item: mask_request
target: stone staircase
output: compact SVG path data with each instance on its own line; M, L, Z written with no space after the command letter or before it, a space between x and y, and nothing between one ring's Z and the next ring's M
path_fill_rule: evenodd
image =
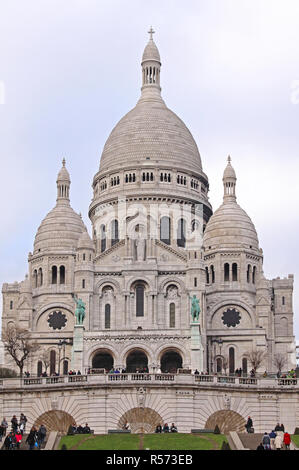
M28 442L27 444L26 442L26 438L27 440L28 433L24 434L23 435L23 436L19 449L15 449L18 450L28 450L29 448ZM47 443L49 436L47 433L46 438L41 447L41 450L44 450L47 444ZM4 444L5 436L2 441L1 443L0 441L0 450L5 450ZM37 447L36 449L38 450Z
M253 434L245 433L238 433L238 436L242 443L244 448L248 450L255 450L262 441L264 434L262 433L251 433Z

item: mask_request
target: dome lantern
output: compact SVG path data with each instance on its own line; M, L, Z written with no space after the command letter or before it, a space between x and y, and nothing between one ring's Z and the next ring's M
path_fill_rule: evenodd
M160 92L161 91L160 84L160 70L161 66L160 55L157 47L153 39L153 35L155 32L151 26L149 31L150 37L149 41L144 50L141 63L142 69L142 92L147 88L156 89Z
M236 180L237 180L236 176L235 171L231 164L231 158L232 157L228 156L228 162L223 174L224 196L224 202L236 201Z
M66 161L63 157L62 163L62 167L58 174L56 183L57 185L57 204L68 204L70 203L69 194L70 185L71 183L70 176L65 166Z

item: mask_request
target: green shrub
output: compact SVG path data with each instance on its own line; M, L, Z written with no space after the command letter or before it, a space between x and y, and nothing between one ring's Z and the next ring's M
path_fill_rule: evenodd
M220 450L231 450L229 444L227 442L223 441L222 445Z
M216 425L214 430L214 434L221 434L221 432L217 424Z

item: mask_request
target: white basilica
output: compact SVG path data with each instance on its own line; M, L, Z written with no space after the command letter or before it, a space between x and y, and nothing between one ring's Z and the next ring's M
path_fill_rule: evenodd
M236 175L229 157L223 176L223 204L213 213L208 197L209 185L197 146L190 132L180 118L167 107L161 96L160 80L161 62L151 31L142 59L142 81L141 96L135 107L117 123L104 146L99 167L92 182L93 196L89 209L92 231L91 238L81 218L70 206L70 177L64 161L57 178L57 198L55 207L48 213L37 230L33 250L28 257L28 274L22 282L3 285L2 329L14 323L28 330L41 347L24 367L33 375L45 372L43 356L48 352L49 366L47 373L65 373L72 368L78 370L119 368L131 372L145 368L150 371L172 372L180 368L211 372L233 372L240 367L245 373L251 367L246 356L247 351L263 350L265 354L262 370L275 371L275 354L286 356L285 370L295 366L295 343L293 331L293 276L268 280L263 273L263 254L254 225L244 210L238 205L236 195ZM85 303L84 323L78 326L75 315L76 306L74 295ZM193 295L199 300L200 312L198 323L193 323L190 313ZM5 367L17 368L10 357L5 355ZM220 176L212 185L221 185Z

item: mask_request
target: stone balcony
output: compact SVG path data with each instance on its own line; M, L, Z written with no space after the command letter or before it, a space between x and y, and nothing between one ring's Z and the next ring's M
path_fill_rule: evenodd
M100 373L94 373L85 375L74 375L43 377L37 377L5 379L0 379L0 391L15 389L29 389L36 388L43 389L57 387L76 387L81 385L86 386L116 386L120 385L131 386L135 386L138 384L177 386L184 386L200 388L214 388L231 387L243 389L266 389L280 391L283 389L299 389L299 385L296 379L287 378L241 377L210 375L201 375L161 373L117 373L112 374Z

